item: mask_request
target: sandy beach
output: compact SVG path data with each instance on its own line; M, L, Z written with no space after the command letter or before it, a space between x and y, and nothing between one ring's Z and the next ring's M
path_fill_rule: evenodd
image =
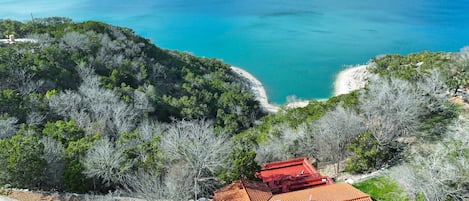
M334 89L334 95L336 96L338 95L350 93L350 92L364 87L367 81L369 74L367 70L368 66L370 65L359 65L357 66L356 66L345 69L338 74L335 82Z

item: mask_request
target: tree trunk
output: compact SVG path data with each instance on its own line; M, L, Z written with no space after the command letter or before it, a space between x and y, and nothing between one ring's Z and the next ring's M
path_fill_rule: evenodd
M336 175L338 176L340 169L340 160L338 160L336 164Z
M194 200L196 201L197 199L197 182L198 178L196 176L194 179Z

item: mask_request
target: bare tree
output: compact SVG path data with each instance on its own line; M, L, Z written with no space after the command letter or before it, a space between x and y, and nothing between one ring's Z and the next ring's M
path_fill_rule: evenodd
M259 165L266 162L273 161L284 160L294 158L300 156L309 157L313 157L312 153L314 153L312 144L312 137L306 125L302 125L297 128L292 128L287 124L281 124L274 127L270 129L269 138L266 142L259 144L256 148L256 160Z
M17 89L18 89L19 95L24 96L33 92L39 92L40 90L43 86L45 82L44 80L39 79L35 79L36 76L35 73L28 72L26 69L16 68L11 68L9 70L7 78L3 80L2 86L7 87L11 87Z
M416 84L419 90L419 94L427 98L422 99L426 102L425 106L430 112L434 112L442 110L445 104L448 103L449 88L444 81L445 79L440 71L436 69L434 69L429 72L429 75L425 77Z
M374 136L380 145L388 145L400 137L406 137L418 129L421 123L420 117L426 115L429 111L425 109L421 106L426 104L425 97L418 92L417 87L406 81L392 77L390 80L382 79L375 79L368 85L368 89L360 98L360 108L361 112L364 117L364 121L367 128L372 131Z
M400 187L405 190L405 191L408 195L411 201L412 200L416 200L417 195L420 193L420 189L417 188L413 185L417 185L416 181L420 179L417 176L413 171L412 167L408 164L404 164L402 165L396 166L392 168L387 172L387 176L388 176L396 181L399 186Z
M326 161L331 161L336 163L336 173L339 173L340 169L340 161L344 159L347 155L347 146L351 143L354 138L364 131L363 119L354 112L348 110L339 105L338 107L333 110L328 112L322 117L313 123L314 135L313 134L314 146L318 153L319 158Z
M181 191L181 189L191 189L194 184L189 178L194 178L194 172L190 171L186 171L190 167L185 163L173 164L165 176L164 181L167 193L167 198L174 200L189 200L193 196L190 191Z
M148 99L148 96L143 92L136 90L134 92L133 98L133 102L134 108L141 111L142 112L153 112L154 110L154 109L151 103Z
M49 98L49 106L58 114L67 118L75 119L82 128L87 131L91 131L96 130L91 128L96 121L105 128L100 131L104 131L103 135L107 135L113 139L117 139L120 134L126 132L130 132L136 128L137 121L142 111L146 111L150 108L142 108L136 109L131 105L124 102L111 90L105 89L100 87L99 77L94 73L94 69L82 63L78 65L80 77L83 81L77 92L67 91L59 93ZM148 105L143 105L146 99L145 94L139 94L139 107L148 107Z
M427 200L436 200L436 201L452 199L453 200L465 200L469 199L469 156L466 154L469 149L469 143L468 126L467 122L461 124L458 121L447 134L449 136L440 142L435 144L423 144L413 147L408 155L411 157L410 162L392 170L390 174L413 198L420 194Z
M166 125L162 123L154 121L147 119L145 119L139 124L138 129L140 135L142 135L143 139L147 141L149 141L155 136L161 136L164 130L166 130Z
M70 52L74 52L79 50L86 51L84 52L89 51L90 48L93 42L89 40L90 34L88 33L84 33L84 34L76 32L68 32L64 34L64 35L61 39L59 46L59 48Z
M199 193L210 193L205 191L209 190L200 188L208 183L216 182L216 178L213 177L215 171L219 168L225 166L225 159L231 148L231 140L225 135L216 133L208 122L204 121L182 121L172 124L161 140L162 153L171 160L173 164L180 163L186 164L192 178L186 178L193 181L192 191L196 200Z
M27 119L27 124L32 125L41 125L46 118L46 116L42 114L41 114L38 112L30 112L29 114L28 112Z
M86 104L83 99L83 97L79 94L69 90L65 90L67 91L61 92L50 97L48 101L49 103L50 108L56 113L61 116L66 117L70 117L70 114L77 113L81 110L81 109L86 108Z
M261 164L267 162L281 160L285 160L293 157L291 153L290 153L288 149L293 142L291 141L287 141L284 139L284 135L282 131L292 130L287 124L283 124L281 125L277 125L269 129L269 138L265 142L261 142L256 148L256 160L258 164ZM292 138L296 138L293 133Z
M311 126L311 123L307 122L303 123L305 124L300 125L294 130L296 133L297 138L296 139L294 144L293 145L293 150L295 150L295 157L304 156L302 157L307 157L311 159L317 159L316 149L314 146L314 138Z
M16 124L18 121L19 120L15 117L9 117L5 119L0 119L0 139L4 138L8 138L16 134L18 127Z
M93 120L105 120L111 135L111 137L115 137L124 132L129 132L135 129L135 121L140 113L131 106L120 100L118 96L113 91L101 88L100 86L99 77L94 73L94 69L83 64L78 66L80 75L83 80L82 84L79 88L79 91L86 103L86 107L90 110Z
M43 33L45 34L31 34L26 36L26 38L36 39L37 41L37 43L41 49L42 49L49 46L54 43L55 39L51 37L51 35L47 33Z
M78 110L74 110L70 112L69 111L70 118L74 120L77 124L79 126L84 129L87 134L91 134L102 133L104 132L93 132L96 130L92 128L92 120L89 113L87 111L86 113L86 108L82 108Z
M63 144L57 142L56 140L50 137L43 137L40 142L44 145L44 159L46 160L47 164L45 172L45 178L46 176L45 182L48 187L58 189L62 187L64 179L63 175L65 166L65 162L62 157L64 150Z
M131 161L127 160L124 156L123 150L115 147L113 145L110 141L106 139L102 139L96 142L95 142L93 146L88 152L85 159L83 160L83 164L85 168L84 172L88 177L93 178L101 178L105 185L110 185L123 184L125 180L125 177L128 173L133 165Z
M149 200L162 200L168 198L167 192L166 191L166 187L163 182L162 176L153 172L149 172L140 170L136 171L136 172L126 176L124 186L128 192L129 191L132 196L143 198Z

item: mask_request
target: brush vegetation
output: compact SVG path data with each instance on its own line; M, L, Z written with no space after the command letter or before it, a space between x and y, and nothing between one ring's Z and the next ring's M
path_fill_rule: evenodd
M384 176L355 185L378 200L390 198L393 192L410 200L463 200L469 198L469 155L466 112L460 104L468 100L466 91L469 81L469 48L464 48L458 53L424 52L407 55L386 55L372 60L369 81L365 88L324 101L312 101L304 108L282 109L276 114L265 115L246 83L230 70L230 66L216 59L200 58L187 53L161 49L129 29L92 21L76 23L67 18L53 17L26 22L0 20L0 35L15 34L17 38L31 38L38 42L0 44L0 167L0 185L31 189L102 193L119 190L131 195L151 200L160 199L185 200L211 196L215 189L241 178L252 178L263 162L286 159L303 156L314 158L321 164L334 164L336 176L345 171L353 173L365 173L384 168L389 169ZM457 98L458 104L448 100Z

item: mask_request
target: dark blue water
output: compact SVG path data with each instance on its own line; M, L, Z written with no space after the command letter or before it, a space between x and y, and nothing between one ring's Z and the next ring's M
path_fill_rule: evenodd
M244 68L260 79L264 83L271 102L284 103L287 96L294 95L303 99L319 99L331 97L335 75L346 65L366 63L372 56L388 53L399 53L404 54L426 50L435 51L458 51L461 47L469 45L469 0L380 0L362 0L358 1L342 0L238 0L234 1L222 0L157 0L151 1L137 0L133 1L113 0L89 1L77 0L62 1L56 0L12 0L0 2L0 18L9 18L28 21L33 13L33 17L66 16L78 21L89 20L97 20L134 29L137 33L151 39L157 46L191 52L199 56L219 58L233 65Z

